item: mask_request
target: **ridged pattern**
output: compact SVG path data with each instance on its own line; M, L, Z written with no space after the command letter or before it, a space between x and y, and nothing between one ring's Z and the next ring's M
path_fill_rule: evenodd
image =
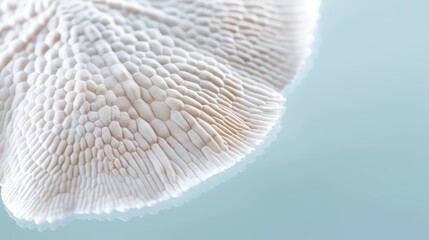
M318 0L251 1L225 0L174 0L108 1L32 0L26 1L2 0L0 14L0 179L4 203L15 217L39 223L61 219L70 214L108 213L114 210L125 211L132 208L143 208L179 195L213 175L234 165L261 142L279 118L285 100L279 91L293 79L308 54L317 15Z

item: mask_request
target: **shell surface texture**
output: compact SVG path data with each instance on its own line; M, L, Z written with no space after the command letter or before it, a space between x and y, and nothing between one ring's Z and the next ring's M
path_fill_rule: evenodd
M30 0L0 0L0 182L2 199L6 207L14 218L39 224L56 222L71 215L106 214L116 211L147 208L176 197L214 175L232 167L260 144L279 119L285 99L280 91L293 80L309 53L317 18L319 0Z

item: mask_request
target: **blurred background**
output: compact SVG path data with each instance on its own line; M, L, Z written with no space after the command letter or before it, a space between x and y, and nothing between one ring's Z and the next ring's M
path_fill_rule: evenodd
M429 29L429 0L324 0L322 6L322 11L315 53L296 87L288 95L287 109L282 120L283 127L276 139L255 162L248 165L245 171L181 207L125 222L76 221L54 231L39 232L20 228L0 206L0 232L5 239L138 239L217 240L221 239L272 240L401 240L405 239L422 240L429 239Z

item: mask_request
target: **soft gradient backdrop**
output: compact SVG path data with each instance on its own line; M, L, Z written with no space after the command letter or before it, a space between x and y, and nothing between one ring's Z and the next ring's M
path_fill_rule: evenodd
M283 127L277 139L255 163L248 165L246 171L183 206L127 222L77 221L56 230L41 233L19 228L1 207L0 214L0 239L41 239L46 240L121 239L218 240L222 239L269 240L429 240L429 29L429 0L324 0L316 53L300 84L288 96L287 110L283 122Z

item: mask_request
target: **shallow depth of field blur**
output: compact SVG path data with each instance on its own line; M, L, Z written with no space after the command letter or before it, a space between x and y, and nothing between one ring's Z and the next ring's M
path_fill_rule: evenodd
M271 240L398 240L409 239L418 240L429 239L429 47L429 1L423 0L347 0L324 0L322 7L322 15L317 36L316 53L300 78L300 83L287 93L287 109L282 120L282 128L276 139L254 163L248 165L245 171L181 207L125 222L76 221L54 231L38 232L20 228L2 207L0 211L0 239L105 239L147 239L193 239L216 240L222 239Z

